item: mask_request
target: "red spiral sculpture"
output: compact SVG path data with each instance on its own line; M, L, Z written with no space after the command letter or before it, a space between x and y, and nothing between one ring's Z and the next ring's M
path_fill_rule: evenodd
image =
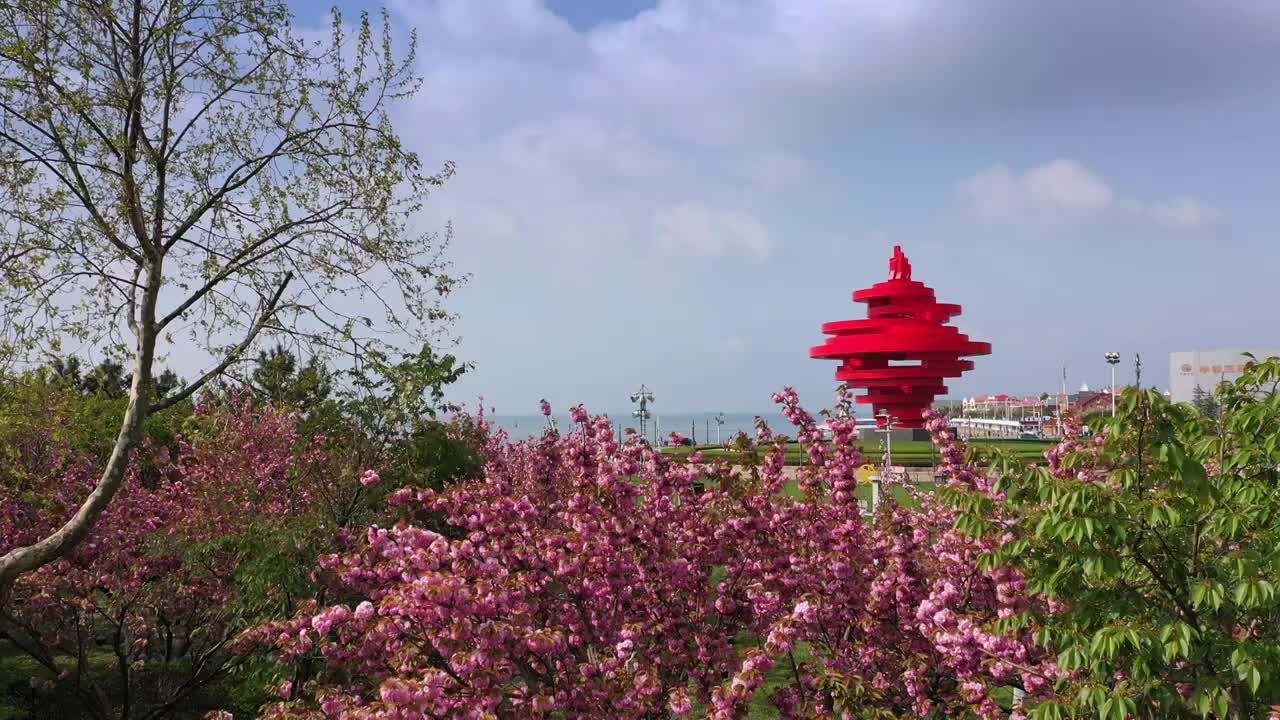
M933 289L911 278L911 265L899 246L895 246L888 280L853 293L853 301L868 303L867 319L830 322L822 325L822 333L833 336L824 343L811 349L811 357L841 361L835 379L866 391L855 402L871 405L880 426L887 421L878 415L883 411L895 418L894 427L923 428L923 413L938 396L948 392L942 379L956 377L973 368L973 361L960 359L964 356L988 355L991 351L990 343L973 341L946 322L961 313L961 305L937 303Z

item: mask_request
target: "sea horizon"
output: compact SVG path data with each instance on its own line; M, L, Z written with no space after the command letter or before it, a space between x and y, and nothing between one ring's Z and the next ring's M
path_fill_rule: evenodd
M748 412L706 412L655 413L645 422L645 434L651 439L664 438L673 431L700 442L727 442L741 431L753 437L756 433L756 417L763 419L773 431L785 434L794 434L792 424L779 412L752 413ZM497 413L485 415L493 425L504 430L515 440L541 434L548 424L548 418L540 414L514 414ZM640 429L640 421L628 410L616 413L592 413L592 415L604 415L623 429ZM568 413L554 412L550 417L561 430L569 427L572 423ZM716 424L716 417L722 415L723 424Z

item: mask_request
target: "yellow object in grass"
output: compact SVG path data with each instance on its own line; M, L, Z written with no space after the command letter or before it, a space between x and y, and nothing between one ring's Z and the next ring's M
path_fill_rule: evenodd
M879 473L878 468L872 464L868 463L860 467L854 474L860 483L869 483L876 479Z

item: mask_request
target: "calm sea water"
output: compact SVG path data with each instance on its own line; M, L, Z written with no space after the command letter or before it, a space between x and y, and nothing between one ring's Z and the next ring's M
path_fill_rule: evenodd
M674 413L669 414L655 414L646 424L646 434L652 441L658 432L664 440L671 432L678 432L687 437L693 436L699 444L708 441L717 442L717 427L719 432L719 441L729 442L738 432L747 432L750 436L755 436L755 413L724 413L723 424L717 426L715 413ZM495 425L507 431L512 439L521 439L542 433L547 424L547 418L540 415L495 415L490 418ZM788 421L779 413L764 413L760 416L777 432L794 435L794 430ZM606 414L616 423L621 422L623 428L640 429L639 421L628 412ZM561 430L569 426L570 420L567 414L556 413L552 416Z

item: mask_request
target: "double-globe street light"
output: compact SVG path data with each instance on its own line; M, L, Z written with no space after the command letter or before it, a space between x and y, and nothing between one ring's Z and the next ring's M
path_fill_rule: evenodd
M633 416L640 421L640 430L641 436L647 438L646 432L647 422L651 415L647 405L655 400L653 392L642 384L639 390L630 396L631 402L638 404L638 409L632 412Z
M1115 418L1116 412L1116 379L1115 381L1116 366L1120 360L1120 354L1117 352L1107 352L1103 355L1106 361L1110 366L1111 376L1110 390L1111 402L1111 416Z

